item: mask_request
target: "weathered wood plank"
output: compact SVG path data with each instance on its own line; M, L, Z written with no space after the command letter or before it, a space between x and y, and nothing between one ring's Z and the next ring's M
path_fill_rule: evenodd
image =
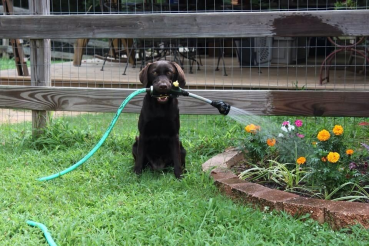
M159 14L101 15L25 16L0 16L0 28L1 38L30 38L35 39L66 38L185 38L220 37L247 37L292 36L369 36L369 30L366 23L369 18L369 10L337 10L333 11L312 11L290 12L286 11L276 12L257 12L247 13L243 12L221 13L193 13Z
M257 115L274 115L319 116L346 116L369 117L369 91L352 92L336 91L280 91L258 90L190 90L190 92L213 100L222 100L230 104L235 107L245 110L250 114ZM0 86L0 108L9 108L34 110L67 111L106 112L115 112L126 97L135 90L127 89L107 89L85 88L41 87L9 86ZM218 110L211 106L196 99L184 97L179 97L180 114L218 114ZM133 112L138 113L141 109L143 93L130 100L123 112Z

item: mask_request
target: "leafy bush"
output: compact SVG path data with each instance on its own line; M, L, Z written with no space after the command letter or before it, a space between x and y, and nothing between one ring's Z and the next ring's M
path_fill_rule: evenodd
M311 144L306 141L304 130L304 125L302 120L297 120L292 124L288 121L284 121L281 126L281 133L279 133L277 138L278 142L277 149L278 149L279 159L282 162L294 163L300 158L305 158L311 150ZM304 163L299 163L302 164Z
M359 149L354 151L346 142L344 136L344 128L340 125L335 125L331 131L323 129L317 134L317 142L314 144L315 148L311 157L309 163L313 170L310 179L315 186L320 187L320 191L325 194L330 193L338 187L348 182L358 183L361 174L355 171L352 163L359 163L363 162L363 159Z
M274 145L274 140L271 138L267 138L267 136L266 135L261 133L261 129L259 125L250 124L245 127L245 131L248 133L244 139L243 140L243 144L242 149L246 150L250 159L255 163L256 163L262 160L272 152L272 148Z
M24 143L34 149L39 150L45 149L48 150L60 149L64 150L73 147L84 144L89 144L97 140L90 128L85 129L81 130L75 127L71 127L67 121L59 120L52 121L45 129L42 134L37 137L28 136L25 140Z

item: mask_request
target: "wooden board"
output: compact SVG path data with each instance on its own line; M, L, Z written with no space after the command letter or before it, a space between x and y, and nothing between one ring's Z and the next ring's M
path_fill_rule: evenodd
M301 116L346 116L369 117L369 91L350 92L338 91L284 91L262 90L189 90L190 92L212 100L222 100L230 104L234 107L244 110L251 115L282 115L286 116L290 115ZM107 112L115 112L126 97L135 90L127 89L107 89L83 88L39 87L11 86L0 86L0 108L26 109L31 110L66 111ZM211 106L196 99L185 97L179 97L180 114L218 114L218 110ZM123 112L131 112L138 113L141 109L143 94L141 94L132 99L126 107Z
M305 11L257 12L195 13L157 14L102 15L64 15L42 16L0 16L0 38L29 38L34 39L67 38L190 38L213 37L245 37L300 36L369 36L367 25L369 10L336 10L334 11Z

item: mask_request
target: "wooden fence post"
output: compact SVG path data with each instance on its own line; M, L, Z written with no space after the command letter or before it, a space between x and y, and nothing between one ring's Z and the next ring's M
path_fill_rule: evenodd
M50 86L51 84L50 74L51 54L51 50L50 39L31 39L30 42L31 74L31 86ZM48 123L49 119L47 111L32 110L32 116L33 136L36 137L41 134ZM50 2L47 0L29 0L29 9L31 15L50 15Z

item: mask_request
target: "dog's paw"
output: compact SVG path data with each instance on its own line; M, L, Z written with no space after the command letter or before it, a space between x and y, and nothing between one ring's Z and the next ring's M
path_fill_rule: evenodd
M182 179L184 177L184 173L186 173L186 170L174 170L174 174L177 179Z
M142 173L142 168L133 167L135 168L133 170L136 175L141 175Z

